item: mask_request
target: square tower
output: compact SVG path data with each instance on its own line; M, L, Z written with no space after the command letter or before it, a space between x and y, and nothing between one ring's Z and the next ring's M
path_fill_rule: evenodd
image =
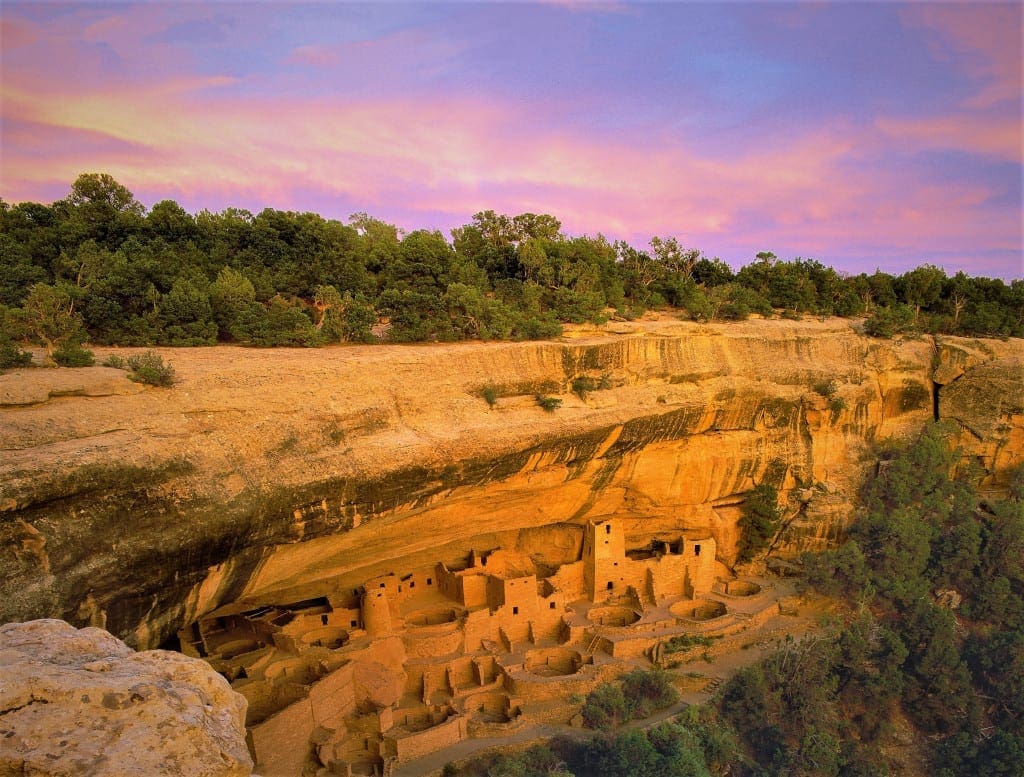
M614 593L624 593L616 589L621 576L619 566L625 562L625 544L621 523L615 518L596 523L588 522L584 535L583 552L585 593L592 602L604 599Z

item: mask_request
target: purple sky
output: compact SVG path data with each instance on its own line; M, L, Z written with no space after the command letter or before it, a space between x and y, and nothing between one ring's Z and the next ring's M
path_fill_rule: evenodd
M419 3L4 3L0 11L0 197L9 202L60 199L80 172L110 172L146 205L172 198L191 211L234 207L309 210L340 220L359 210L407 228L459 226L479 210L552 212L570 233L604 234L643 247L652 235L668 236L739 266L764 249L785 258L810 257L850 272L880 268L894 273L925 262L1005 279L1022 278L1022 7L1020 3Z

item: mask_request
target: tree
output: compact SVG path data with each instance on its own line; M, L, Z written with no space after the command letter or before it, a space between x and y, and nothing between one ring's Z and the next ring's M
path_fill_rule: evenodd
M662 265L667 272L685 277L690 277L696 264L701 258L700 252L696 250L687 250L682 248L675 237L663 239L656 236L651 238L650 245L654 258Z
M322 330L328 312L333 311L342 311L344 307L344 303L342 297L334 286L328 285L319 285L314 289L313 307L317 315L314 325L318 333Z
M46 282L48 273L40 267L33 265L29 254L25 247L7 234L0 232L0 304L19 305L34 283Z
M75 310L75 298L70 288L65 283L58 286L39 283L33 285L23 305L25 320L28 330L35 340L44 346L48 356L52 357L55 350L71 342L80 344L84 336L80 316Z
M750 560L766 548L777 530L781 517L781 510L778 505L778 495L776 489L768 483L761 483L749 493L741 508L741 516L737 524L741 532L737 550L737 562L742 563Z
M163 200L154 205L145 219L148 231L155 237L163 239L170 243L179 243L197 239L200 234L195 219L173 200Z
M58 205L64 216L62 223L62 233L66 244L75 245L85 240L91 239L113 250L130 235L140 229L143 223L144 208L134 197L131 192L108 174L91 173L80 175L72 185L70 195Z
M241 339L237 326L241 317L255 306L255 291L252 282L241 273L229 267L223 267L210 287L209 294L212 313L219 330L221 337L229 337Z
M914 321L918 321L921 309L931 305L939 299L946 277L945 272L939 268L931 265L923 265L900 276L897 283L899 290L904 301L914 309Z

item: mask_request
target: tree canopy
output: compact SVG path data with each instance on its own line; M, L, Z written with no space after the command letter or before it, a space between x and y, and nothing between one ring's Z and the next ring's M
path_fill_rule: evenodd
M867 332L882 337L905 331L1010 336L1024 336L1024 282L972 277L925 265L897 277L884 273L844 275L810 258L783 261L765 250L739 272L670 236L653 236L645 249L601 237L567 235L554 215L527 213L511 216L485 209L447 236L432 230L405 231L360 212L343 222L308 213L264 209L256 214L237 208L191 214L171 199L158 202L147 212L127 188L106 174L87 173L75 180L67 197L51 204L0 202L0 305L9 338L33 340L53 349L55 336L129 345L202 345L225 341L261 345L313 345L342 340L365 342L381 337L395 341L544 338L559 334L561 323L600 322L610 315L632 317L652 308L672 307L693 320L740 320L752 314L868 316Z

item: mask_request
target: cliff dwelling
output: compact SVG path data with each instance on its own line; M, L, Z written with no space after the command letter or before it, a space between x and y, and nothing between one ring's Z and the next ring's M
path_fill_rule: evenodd
M753 628L779 613L779 591L772 582L732 578L716 557L716 543L711 537L652 538L639 547L627 547L621 522L614 518L550 527L553 546L574 546L576 560L564 563L501 548L469 553L460 566L441 564L376 576L357 588L335 589L316 599L243 610L239 604L222 608L179 632L183 652L207 659L249 702L249 722L259 771L267 775L300 773L311 757L338 775L389 775L398 766L472 737L507 737L529 725L570 722L578 714L578 699L597 685L637 666L671 666L687 636L723 637Z

